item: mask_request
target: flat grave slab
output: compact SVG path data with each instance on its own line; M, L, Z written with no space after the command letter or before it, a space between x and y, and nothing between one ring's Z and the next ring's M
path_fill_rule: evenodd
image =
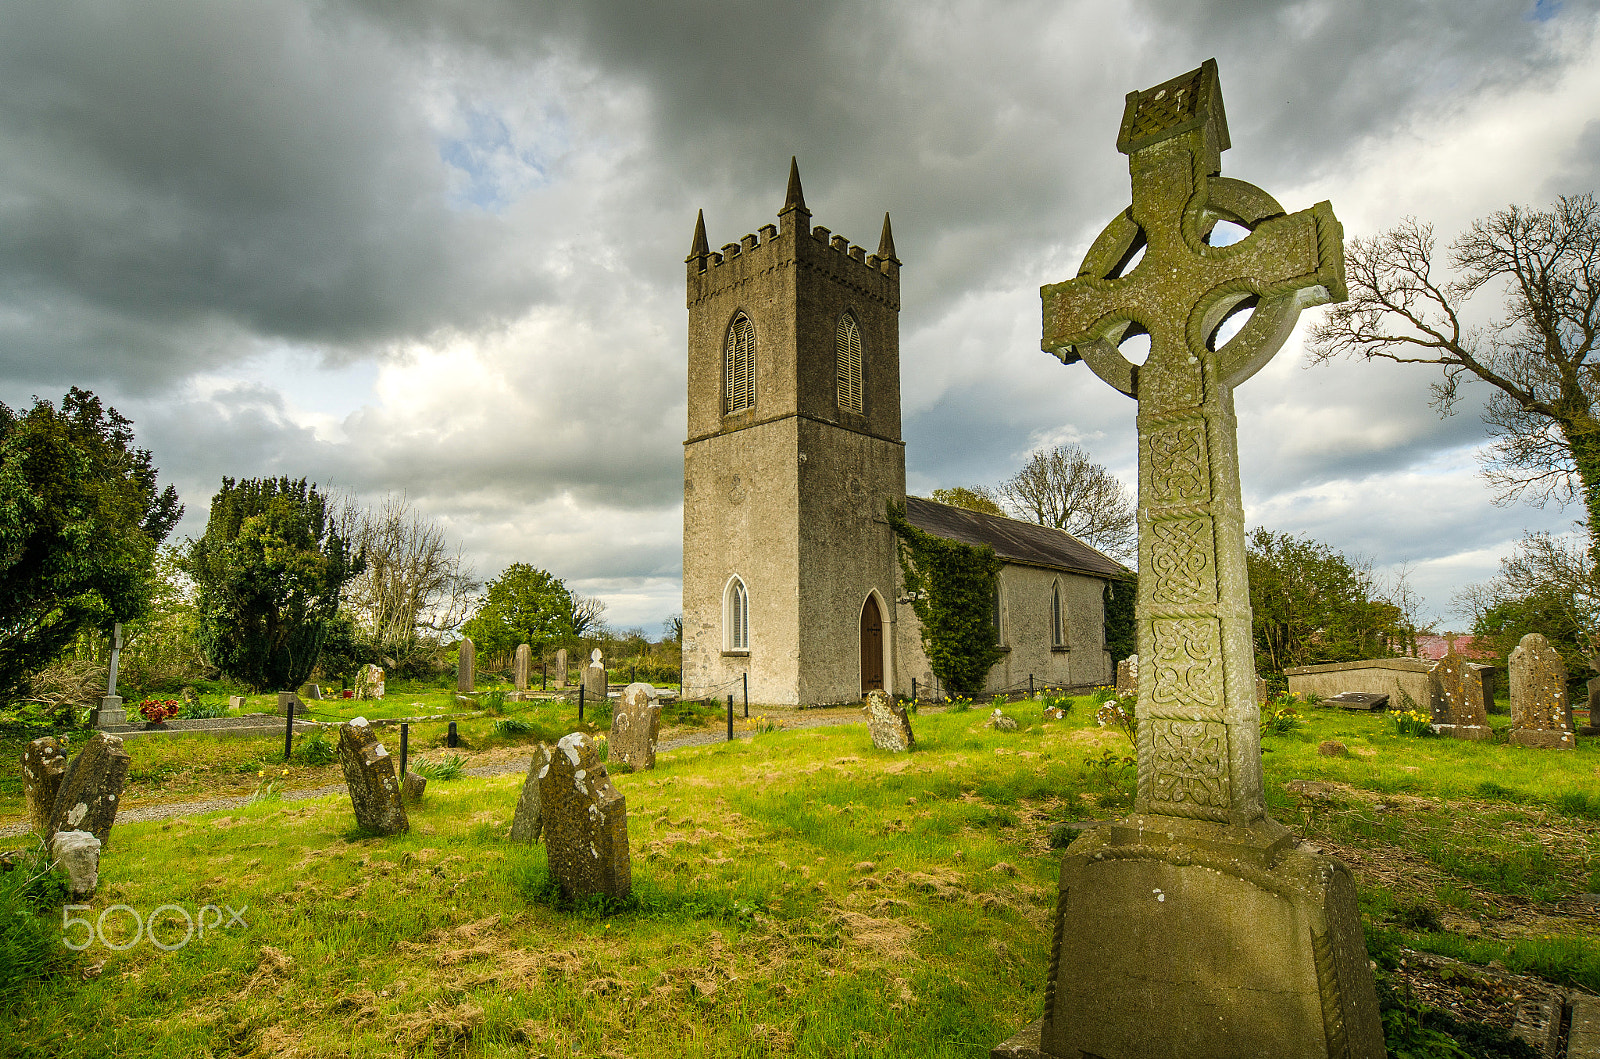
M1346 692L1323 700L1323 704L1336 706L1346 709L1371 711L1388 709L1389 696L1385 694L1358 692Z

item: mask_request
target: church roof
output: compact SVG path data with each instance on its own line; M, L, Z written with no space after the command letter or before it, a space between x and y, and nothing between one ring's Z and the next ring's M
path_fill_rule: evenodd
M956 507L909 495L906 500L906 518L913 526L933 535L974 545L989 545L1003 561L1105 577L1119 576L1127 572L1126 567L1063 530Z

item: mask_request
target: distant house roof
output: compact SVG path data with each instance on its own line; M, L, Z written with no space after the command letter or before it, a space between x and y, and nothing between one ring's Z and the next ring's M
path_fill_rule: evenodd
M1050 568L1102 577L1115 577L1128 572L1126 567L1064 531L1018 520L955 507L918 497L907 496L906 519L915 527L933 535L969 544L990 546L1002 560L1013 563Z
M1455 648L1458 654L1466 659L1490 661L1498 661L1493 649L1486 644L1479 645L1474 637L1469 635L1449 634L1439 635L1425 634L1416 636L1417 652L1418 657L1437 661L1443 659L1448 652L1449 637L1453 637Z

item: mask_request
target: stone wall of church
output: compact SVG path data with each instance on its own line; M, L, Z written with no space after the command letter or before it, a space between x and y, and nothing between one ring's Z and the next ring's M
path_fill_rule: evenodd
M1103 579L1033 567L1007 564L1000 574L1002 602L1002 639L1008 651L989 672L984 692L990 693L1027 682L1030 673L1037 682L1083 685L1110 683L1114 671L1104 644ZM921 626L908 604L898 607L897 642L901 688L908 694L913 676L922 695L934 678L921 643ZM1057 579L1061 582L1066 613L1067 643L1063 649L1051 645L1051 589Z
M868 593L877 592L884 624L884 678L887 692L896 693L892 626L900 578L893 533L885 520L885 503L904 500L904 445L897 442L804 419L799 421L799 497L800 584L799 641L800 674L799 701L811 704L859 701L862 694L861 651L861 615Z
M749 673L751 702L790 704L799 702L799 661L794 647L799 637L799 541L795 516L799 500L795 464L799 419L790 418L705 439L685 447L683 594L684 634L683 676L687 695L698 698L709 689ZM726 651L723 598L729 580L735 573L745 581L750 607L748 653Z

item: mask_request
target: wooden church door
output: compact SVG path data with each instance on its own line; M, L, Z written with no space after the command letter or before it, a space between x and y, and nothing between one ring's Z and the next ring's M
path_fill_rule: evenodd
M860 629L862 693L884 689L883 654L883 626L881 614L875 597L869 595L861 612Z

